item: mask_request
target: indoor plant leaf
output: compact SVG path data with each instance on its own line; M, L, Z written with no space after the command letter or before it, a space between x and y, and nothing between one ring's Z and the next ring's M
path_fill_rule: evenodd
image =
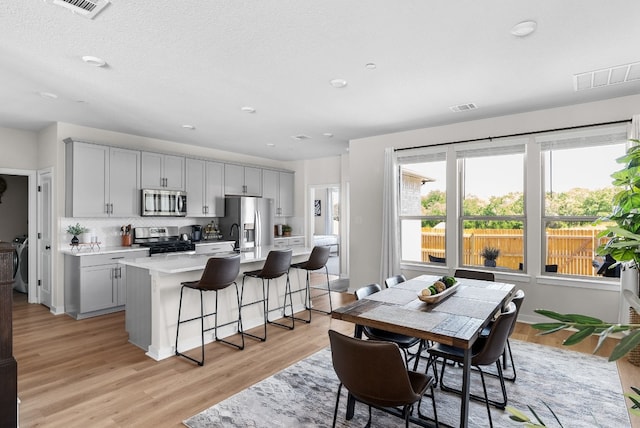
M636 330L631 333L620 340L620 341L613 350L608 360L609 361L615 361L627 354L629 352L638 345L640 344L640 330Z
M563 341L563 345L570 346L580 342L594 333L596 327L586 327L573 334Z

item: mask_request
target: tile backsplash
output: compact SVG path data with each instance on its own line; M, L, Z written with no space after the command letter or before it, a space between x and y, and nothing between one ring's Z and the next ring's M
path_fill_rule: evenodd
M205 225L212 221L217 222L215 218L164 217L136 217L134 218L116 218L112 219L84 218L61 218L58 232L61 249L67 249L70 243L72 236L66 232L67 227L78 223L82 226L92 231L96 236L102 247L112 247L121 245L121 227L131 224L132 228L139 227L170 226L175 226L179 227L179 233L191 233L191 226L196 224ZM85 239L89 243L89 236Z

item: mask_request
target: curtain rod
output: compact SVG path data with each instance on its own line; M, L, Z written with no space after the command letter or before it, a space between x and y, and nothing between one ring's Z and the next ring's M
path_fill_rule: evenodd
M394 151L399 151L416 149L421 148L442 146L446 145L466 143L489 140L490 141L494 139L503 138L522 137L520 136L533 135L543 133L571 130L583 128L618 124L631 122L630 118L625 120L613 121L587 125L575 126L559 128L544 130L511 134L492 137L479 138L449 142L439 143L429 145L425 145L394 149Z

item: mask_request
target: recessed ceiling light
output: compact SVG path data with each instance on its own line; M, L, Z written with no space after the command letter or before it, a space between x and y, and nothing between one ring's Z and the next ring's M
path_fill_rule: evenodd
M54 93L48 92L39 92L38 95L44 98L51 99L57 99L58 97L58 95Z
M248 113L254 113L256 112L255 108L248 106L243 106L245 107L241 107L241 111Z
M275 144L273 143L266 143L266 146L271 147L275 147Z
M98 67L102 67L106 65L106 61L100 58L92 56L83 56L82 59L84 62L90 65Z
M343 79L334 79L330 81L331 86L332 86L335 88L343 88L347 86L347 81Z
M328 132L326 133L321 134L325 137L330 138L334 137L333 136L333 134Z
M513 26L511 30L511 34L517 37L525 37L531 34L535 31L537 27L537 23L534 21L523 21Z
M377 65L374 63L367 63L365 66L366 69L372 70L377 68Z
M190 130L195 130L195 126L187 124L183 124L185 125L182 125L182 128Z

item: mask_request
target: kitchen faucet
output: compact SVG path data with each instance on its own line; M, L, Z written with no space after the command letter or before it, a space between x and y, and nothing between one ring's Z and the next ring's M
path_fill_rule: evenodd
M233 233L234 225L237 231L237 239L235 240L235 244L234 249L238 249L239 247L239 226L237 223L233 223L231 226L230 231L230 237L234 238L233 237Z

